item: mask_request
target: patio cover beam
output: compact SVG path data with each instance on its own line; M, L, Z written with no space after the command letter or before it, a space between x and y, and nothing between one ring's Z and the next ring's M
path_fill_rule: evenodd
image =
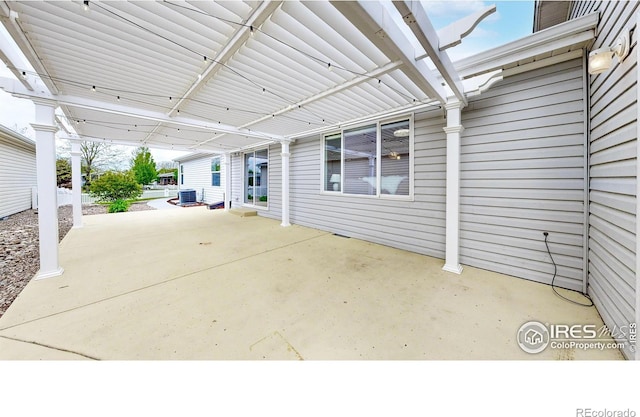
M568 50L574 46L594 40L599 18L599 14L596 12L552 27L506 44L463 59L454 63L460 77L464 79L490 72L519 61L527 61L539 55L547 54L556 51Z
M174 116L179 108L189 99L199 92L218 71L223 68L235 53L246 43L247 39L251 36L252 28L259 28L275 11L283 1L271 1L267 0L259 4L254 10L243 26L240 26L222 49L213 57L205 70L196 79L188 89L167 113L168 116ZM143 141L145 144L163 124L159 123L152 130Z
M394 61L365 74L358 75L350 80L308 97L296 103L290 105L275 112L270 115L264 116L252 121L239 126L241 128L246 128L272 118L300 108L338 93L389 73L399 68L404 64L400 61ZM199 145L220 139L223 135L218 136L201 142Z
M406 36L397 20L392 17L381 2L367 1L350 2L340 1L331 1L332 5L338 10L350 21L391 60L401 59L404 65L401 70L430 98L436 99L442 103L447 103L447 93L435 75L424 61L416 60L417 54L410 39Z
M100 101L98 100L66 95L53 95L43 91L30 91L25 87L12 79L2 77L0 80L0 88L18 97L30 99L43 99L56 101L60 105L87 109L142 119L155 121L207 130L214 132L225 133L254 138L277 141L284 140L284 137L250 130L224 124L216 123L208 123L197 119L182 117L171 117L161 112L153 111Z
M460 79L446 51L440 51L439 46L439 37L428 17L421 2L403 0L405 1L394 1L393 4L403 17L406 23L414 34L458 100L466 106L467 102L464 92L464 88Z
M177 102L168 113L169 116L173 116L183 103L195 94L222 68L245 43L251 34L252 28L256 29L264 23L275 11L283 1L264 1L259 4L248 19L238 29L229 40L225 46L212 58L210 63L203 72Z

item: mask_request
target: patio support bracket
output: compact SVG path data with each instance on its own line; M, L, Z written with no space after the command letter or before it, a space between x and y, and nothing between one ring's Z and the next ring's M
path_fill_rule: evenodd
M82 207L82 188L81 165L81 144L79 140L71 140L71 157L72 179L72 196L73 218L73 228L83 228Z
M58 129L55 123L55 110L57 103L51 100L31 98L35 105L35 123L30 124L35 131L36 145L36 155L38 202L39 245L40 268L35 279L51 278L62 275L64 271L59 265L58 232L58 217L57 194L55 133Z
M446 133L446 141L447 145L446 154L446 238L444 271L460 274L463 269L459 262L459 229L460 175L460 137L464 128L461 124L461 111L463 107L463 103L454 98L449 100L445 106L447 113L447 126L443 128Z
M282 140L281 143L282 150L281 154L282 162L282 221L281 226L286 227L290 226L289 201L289 189L290 157L290 142Z

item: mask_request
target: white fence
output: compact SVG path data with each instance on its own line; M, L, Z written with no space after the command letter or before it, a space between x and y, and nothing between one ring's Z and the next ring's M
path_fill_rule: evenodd
M162 198L172 198L177 196L177 190L163 189L165 190L144 190L141 199ZM57 195L58 206L68 205L72 205L72 190L64 188L58 188ZM82 204L94 204L97 200L89 194L83 192L82 197ZM34 197L37 197L37 190L34 186ZM37 208L37 202L36 204L34 208Z

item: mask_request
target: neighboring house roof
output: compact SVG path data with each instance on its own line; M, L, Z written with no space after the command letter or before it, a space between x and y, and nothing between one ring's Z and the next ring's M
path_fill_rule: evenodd
M533 32L537 32L564 22L568 20L569 15L573 1L548 1L536 0L534 8L534 21Z
M203 158L211 158L217 156L221 156L217 153L212 153L196 152L198 153L193 153L189 154L176 158L172 160L180 163Z
M0 124L0 139L4 139L4 140L25 146L30 149L31 149L35 152L36 147L35 142L27 137L16 132Z
M158 174L158 177L164 178L165 177L172 177L170 178L174 177L174 173L172 172L168 172L170 173L166 173Z

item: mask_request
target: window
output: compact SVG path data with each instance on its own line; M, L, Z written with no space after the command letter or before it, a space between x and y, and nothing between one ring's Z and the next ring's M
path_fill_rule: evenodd
M410 120L403 120L396 122L382 124L380 129L381 145L381 156L380 193L384 194L410 196L410 191L409 187L410 173Z
M344 131L344 148L343 152L344 164L344 180L343 188L345 194L351 194L376 195L377 161L377 125L369 125Z
M214 157L216 158L212 158L211 164L212 186L220 186L221 178L220 168L221 164L221 158L219 157Z
M268 150L265 149L244 154L244 174L245 178L244 182L245 194L244 202L251 205L267 207L268 203Z
M325 137L324 152L325 180L324 187L324 191L340 191L341 183L341 164L342 142L342 137L340 133L331 135Z
M323 192L339 192L343 194L392 197L391 196L411 197L413 135L411 117L397 120L380 122L346 129L341 132L325 136L323 146Z
M184 165L181 164L180 167L180 184L183 185L184 185Z

